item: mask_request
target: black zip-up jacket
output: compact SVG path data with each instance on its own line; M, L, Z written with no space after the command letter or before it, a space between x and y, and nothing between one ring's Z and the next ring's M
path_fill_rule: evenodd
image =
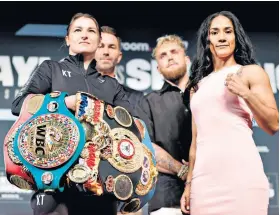
M70 55L60 62L49 60L44 61L41 65L34 70L29 79L25 85L18 94L12 104L12 113L18 116L20 112L22 104L28 94L46 94L55 91L62 91L66 92L70 95L74 95L79 91L87 92L108 103L113 105L125 107L133 116L137 116L133 110L133 106L129 103L127 95L122 86L118 82L117 80L108 76L103 76L95 70L96 62L97 61L93 60L86 71L84 67L83 57L80 53L74 56Z

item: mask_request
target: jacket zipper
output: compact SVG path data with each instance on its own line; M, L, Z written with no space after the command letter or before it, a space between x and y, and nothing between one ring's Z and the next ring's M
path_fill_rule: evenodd
M89 87L87 79L87 71L83 68L82 67L82 71L86 85L87 89L87 93L91 93L89 91Z
M85 81L87 88L87 93L91 93L89 91L89 86L85 75L84 79L85 77Z

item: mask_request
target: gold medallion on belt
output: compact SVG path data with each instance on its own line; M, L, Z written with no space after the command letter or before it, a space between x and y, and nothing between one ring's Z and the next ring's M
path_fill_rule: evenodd
M126 175L125 175L121 174L123 175L118 175L114 180L114 187L113 192L116 197L121 200L126 200L132 196L133 192L133 184L130 178Z
M66 162L71 158L75 151L79 142L79 131L77 126L75 122L70 118L64 115L58 114L46 114L33 119L28 123L24 125L20 132L18 140L18 144L19 150L24 159L31 164L37 167L42 168L52 168L57 167Z
M124 108L119 106L113 108L111 105L107 105L106 108L106 112L109 118L113 118L121 125L125 127L130 127L132 124L132 118L128 111Z
M112 156L107 159L110 164L118 170L125 173L131 173L136 171L141 168L143 161L143 149L142 144L137 137L137 136L130 131L126 129L122 128L115 128L110 131L110 135L113 141L113 149Z
M20 176L16 175L12 175L11 177L10 175L10 179L11 183L22 189L28 190L32 190L33 188L31 184L26 180Z
M7 149L8 155L12 162L19 165L22 165L22 163L19 159L18 156L15 155L14 150L14 145L13 140L14 142L15 135L18 130L20 126L21 125L19 125L12 134L8 137L8 141L5 144L7 145Z

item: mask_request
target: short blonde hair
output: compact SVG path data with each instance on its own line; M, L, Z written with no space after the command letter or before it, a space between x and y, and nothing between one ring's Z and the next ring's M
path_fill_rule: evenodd
M152 56L153 57L155 58L156 53L159 47L163 45L165 43L176 43L185 50L186 49L183 41L181 37L177 35L173 34L174 35L165 35L161 37L158 38L157 41L156 47L153 49Z

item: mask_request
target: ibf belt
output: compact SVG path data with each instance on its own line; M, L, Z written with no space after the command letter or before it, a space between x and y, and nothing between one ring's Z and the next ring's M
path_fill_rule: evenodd
M15 136L13 144L13 150L15 155L19 160L28 170L34 179L37 189L46 190L58 190L63 191L64 184L60 182L62 177L78 158L85 144L85 135L81 124L67 108L65 105L64 99L67 93L54 92L46 95L40 109L26 122L20 127Z

